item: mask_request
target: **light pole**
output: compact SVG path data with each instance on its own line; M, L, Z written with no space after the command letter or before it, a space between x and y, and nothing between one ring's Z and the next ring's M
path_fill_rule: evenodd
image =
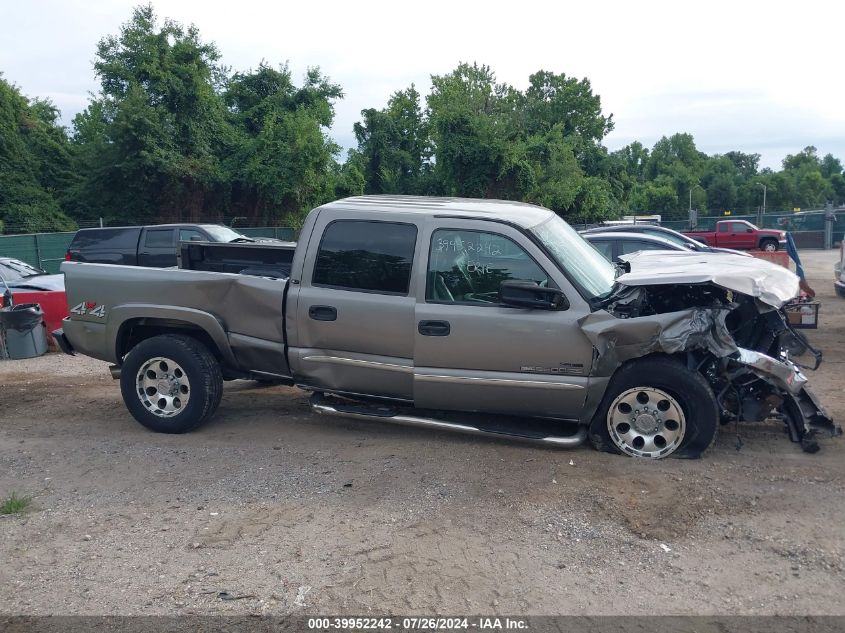
M700 188L704 191L704 189L700 184L696 183L692 185L691 186L689 190L689 212L693 211L692 210L692 192L696 186Z
M763 188L763 199L761 211L760 216L758 221L758 225L762 228L765 213L766 205L766 200L767 186L762 183L756 183Z
M692 207L692 192L695 187L700 187L704 192L704 188L700 184L696 183L691 185L689 191L689 198L688 221L691 230L697 227L697 210L694 215Z

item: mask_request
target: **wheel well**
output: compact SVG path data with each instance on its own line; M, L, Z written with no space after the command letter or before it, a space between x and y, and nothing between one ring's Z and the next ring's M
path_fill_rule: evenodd
M131 349L144 340L163 334L183 334L196 339L204 344L218 360L222 362L222 355L218 347L208 333L198 326L190 322L168 319L143 317L145 318L131 319L123 323L118 332L116 344L116 357L121 360Z

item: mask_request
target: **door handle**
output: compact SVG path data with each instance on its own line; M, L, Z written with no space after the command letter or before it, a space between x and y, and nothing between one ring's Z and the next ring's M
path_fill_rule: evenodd
M309 307L309 318L320 321L335 321L337 318L337 310L334 306L317 305Z
M450 324L448 321L432 320L421 320L418 325L418 330L421 335L428 336L448 336L450 333Z

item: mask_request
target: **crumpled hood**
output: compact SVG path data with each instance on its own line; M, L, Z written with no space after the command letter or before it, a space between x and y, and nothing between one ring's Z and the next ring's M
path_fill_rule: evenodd
M631 271L618 277L617 282L627 286L636 286L711 283L726 289L759 299L763 303L778 308L799 294L799 278L786 268L757 258L723 253L691 253L668 251L641 251L619 257L629 263Z

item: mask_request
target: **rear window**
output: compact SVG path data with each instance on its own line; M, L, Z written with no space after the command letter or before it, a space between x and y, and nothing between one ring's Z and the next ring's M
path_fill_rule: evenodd
M313 285L392 294L408 294L411 270L417 235L416 225L373 221L340 220L329 224L322 238L312 279Z
M137 246L141 227L124 227L122 228L82 229L77 232L68 249L81 250L89 248L115 249L129 249L134 250Z
M19 280L28 277L42 274L44 272L22 261L13 259L7 259L5 260L0 260L0 275L7 281Z

